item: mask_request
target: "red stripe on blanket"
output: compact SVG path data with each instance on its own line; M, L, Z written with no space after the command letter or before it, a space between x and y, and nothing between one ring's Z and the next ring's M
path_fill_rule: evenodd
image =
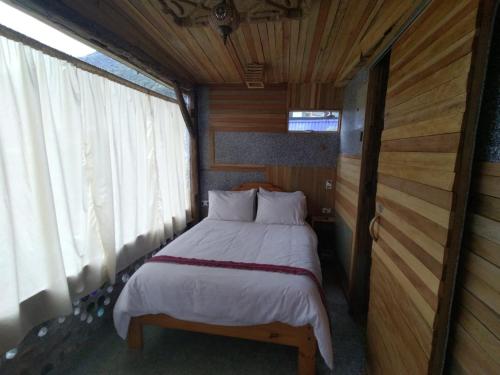
M168 263L198 266L217 268L238 269L243 270L260 271L305 276L314 281L326 310L328 311L324 292L320 282L319 282L314 273L304 268L290 266L254 263L228 261L212 260L179 257L162 255L158 255L146 260L146 263L154 262L159 263Z

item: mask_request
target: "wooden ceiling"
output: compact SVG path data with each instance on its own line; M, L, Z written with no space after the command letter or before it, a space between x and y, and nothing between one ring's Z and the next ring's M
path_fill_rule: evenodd
M422 0L310 0L310 7L306 16L299 20L286 18L274 22L242 23L225 46L217 32L208 26L181 27L163 10L164 0L7 0L35 15L92 42L163 80L178 80L185 84L243 83L246 64L255 63L264 64L264 83L333 82L340 86L344 85L362 65L375 55L384 45L426 1ZM234 0L236 7L248 6L247 2L263 2L267 0Z

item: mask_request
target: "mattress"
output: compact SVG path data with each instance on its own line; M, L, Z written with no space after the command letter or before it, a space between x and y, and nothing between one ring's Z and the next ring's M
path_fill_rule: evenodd
M136 271L126 284L114 308L114 323L118 333L122 338L126 338L131 317L149 314L166 314L177 319L203 323L236 326L254 325L279 322L295 326L312 325L318 344L318 348L327 365L331 368L333 360L331 338L328 316L317 287L311 278L303 276L252 270L227 269L167 263L146 263ZM189 258L280 265L303 268L312 272L321 282L321 269L316 249L318 238L309 226L265 224L250 222L225 221L205 219L161 250L157 255L166 255Z

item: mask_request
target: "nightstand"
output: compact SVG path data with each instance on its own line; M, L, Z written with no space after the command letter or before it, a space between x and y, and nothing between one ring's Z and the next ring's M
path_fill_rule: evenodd
M316 233L318 238L318 252L320 259L325 261L329 261L333 260L335 256L334 249L334 239L335 223L336 221L334 216L313 216L311 219L311 225L313 229Z

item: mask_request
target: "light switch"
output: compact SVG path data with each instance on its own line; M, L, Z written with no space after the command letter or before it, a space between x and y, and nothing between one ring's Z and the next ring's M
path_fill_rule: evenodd
M331 180L326 180L325 185L325 190L332 190L333 186L333 181Z

